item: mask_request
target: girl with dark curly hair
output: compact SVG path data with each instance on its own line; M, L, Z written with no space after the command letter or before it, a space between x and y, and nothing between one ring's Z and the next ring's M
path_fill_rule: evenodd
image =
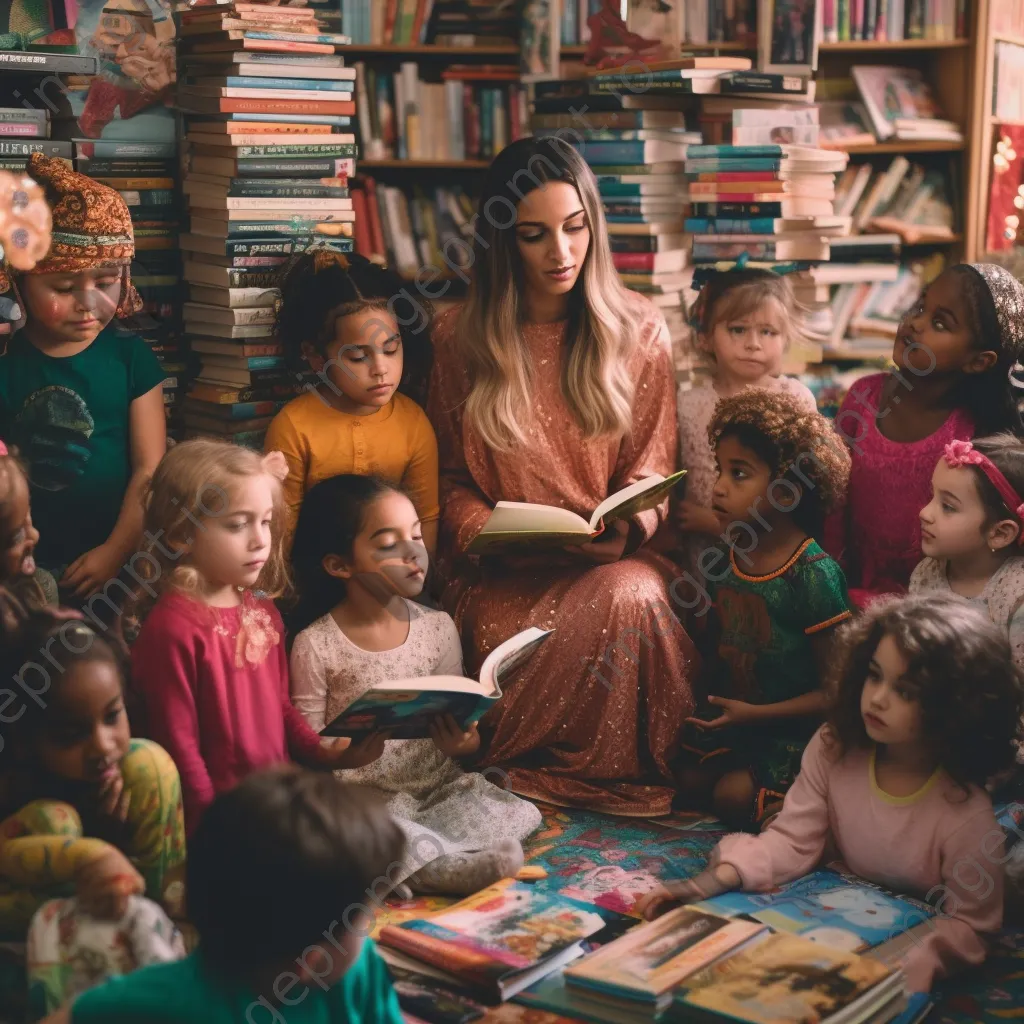
M830 517L823 546L844 566L854 603L860 608L879 595L905 592L913 570L922 557L919 511L929 501L932 470L948 442L1005 431L1023 432L1012 375L1016 372L1024 349L1024 286L1003 268L992 264L960 264L950 267L931 283L898 327L892 356L895 370L861 378L852 385L838 412L835 426L853 452L847 504Z
M708 431L719 470L711 501L726 548L709 546L698 558L698 569L706 578L712 608L716 655L708 664L713 682L707 706L688 719L677 780L683 796L739 826L749 826L775 810L799 767L800 755L825 705L820 681L835 627L850 616L843 571L813 540L825 512L841 497L849 470L849 454L824 417L806 410L795 397L777 391L751 388L718 403Z
M762 892L802 876L821 863L830 836L849 871L887 887L924 896L936 909L930 928L910 948L902 965L911 991L923 991L958 967L983 962L986 952L984 937L1002 927L1004 864L1003 838L984 787L990 777L1013 764L1024 698L1023 676L1012 660L1007 639L984 612L953 596L928 595L878 601L844 631L829 722L817 731L803 755L800 772L776 820L761 835L729 835L716 847L710 866L694 878L662 886L641 900L641 909L651 918L670 901L693 902L734 889Z
M283 487L288 514L286 541L291 537L305 493L319 481L341 474L375 475L409 493L422 521L424 545L433 554L439 512L437 443L433 429L419 403L425 399L426 377L430 370L429 308L413 297L395 274L360 256L319 249L300 254L285 270L281 284L282 298L276 325L277 335L295 370L314 371L314 382L305 385L305 393L286 404L269 425L265 451L282 451L290 468Z

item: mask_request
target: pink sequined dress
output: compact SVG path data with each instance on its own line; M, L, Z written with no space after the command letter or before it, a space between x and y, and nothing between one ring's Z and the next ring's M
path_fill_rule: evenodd
M878 430L877 417L885 415L881 394L888 375L883 373L862 378L852 385L837 414L835 425L850 447L852 464L846 502L828 518L824 547L844 567L852 603L862 608L875 596L906 593L911 574L921 558L919 511L931 500L931 477L946 444L955 439L969 440L975 433L970 415L961 409L954 410L938 430L919 441L906 443L889 440Z
M637 385L632 433L622 439L586 440L567 407L560 388L566 322L524 326L533 359L533 413L529 449L506 453L489 450L462 420L469 382L452 341L458 310L443 313L434 327L435 358L428 410L439 440L442 512L438 564L445 585L443 601L460 629L469 673L476 671L487 652L518 631L534 624L556 632L503 688L504 696L482 723L488 743L486 762L507 771L513 791L528 797L636 817L669 812L672 793L670 762L677 749L682 722L695 706L691 686L698 660L685 628L673 616L669 588L677 573L672 563L644 549L606 566L575 559L567 565L516 570L497 554L478 562L463 555L498 500L556 504L586 516L610 493L652 473L669 474L675 467L677 451L673 375L664 321L653 306L643 301L642 335L629 372ZM634 516L635 531L649 540L666 512L665 506Z

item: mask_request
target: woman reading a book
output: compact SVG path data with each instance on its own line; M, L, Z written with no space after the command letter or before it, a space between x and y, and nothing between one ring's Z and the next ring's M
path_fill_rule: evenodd
M611 493L654 474L669 475L676 462L673 374L666 325L653 305L622 287L613 265L596 181L576 151L558 139L530 138L511 144L494 160L485 180L475 235L474 274L466 303L440 316L435 327L435 359L428 410L439 440L442 506L439 557L444 602L460 629L471 674L494 646L531 624L555 633L503 690L505 695L481 723L489 763L503 766L518 794L615 813L646 815L668 812L672 793L669 763L683 721L693 710L694 647L672 610L668 591L675 574L670 562L640 548L664 518L665 506L606 523L596 539L564 548L564 538L472 558L466 552L499 501L529 502L570 509L586 518Z

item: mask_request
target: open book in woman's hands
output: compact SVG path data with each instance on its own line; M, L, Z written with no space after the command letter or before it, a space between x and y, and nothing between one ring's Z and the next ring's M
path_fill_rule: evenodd
M587 543L602 533L604 521L625 518L654 507L661 503L685 474L685 469L666 477L656 474L634 483L611 495L599 504L588 520L567 509L539 504L499 501L483 528L467 547L469 553L479 554L495 548L517 545L543 546L548 547Z
M371 733L388 730L391 739L430 738L429 725L437 715L452 714L463 728L476 721L501 697L500 683L521 665L553 631L530 627L505 641L491 652L481 666L479 682L458 676L434 676L386 681L375 685L323 729L321 735L326 737L349 736L357 739Z

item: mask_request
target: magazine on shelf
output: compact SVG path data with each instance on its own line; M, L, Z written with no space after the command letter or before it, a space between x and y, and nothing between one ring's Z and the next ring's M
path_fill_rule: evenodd
M682 470L665 477L655 474L634 483L609 496L595 509L588 520L567 509L539 504L499 501L481 531L466 548L469 553L480 553L508 545L533 545L556 546L587 543L603 531L605 521L625 519L639 512L653 508L662 502L686 473Z
M525 662L553 631L530 627L503 642L488 655L481 667L479 681L457 676L435 676L387 681L375 684L320 732L324 737L347 736L358 738L375 732L388 730L392 739L428 738L430 722L438 715L452 714L463 727L478 720L501 696L500 683Z

